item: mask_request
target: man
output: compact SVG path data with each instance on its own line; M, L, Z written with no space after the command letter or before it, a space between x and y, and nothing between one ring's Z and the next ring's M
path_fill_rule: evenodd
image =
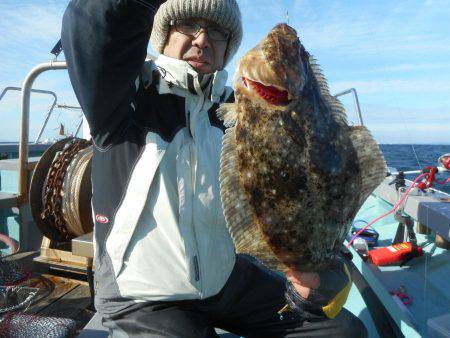
M92 201L95 218L96 307L113 337L131 336L203 338L216 336L213 328L218 327L246 337L365 336L364 326L345 309L334 320L324 320L325 316L305 308L304 316L288 311L281 319L277 312L285 305L284 294L286 279L266 269L249 257L235 255L234 247L226 226L221 206L218 178L221 143L224 127L215 115L219 103L233 100L232 89L225 87L227 75L223 68L235 53L242 39L241 17L236 0L170 0L166 2L146 0L71 0L63 19L62 40L72 85L88 121L95 146L92 167L93 197ZM319 274L296 274L289 276L300 294L307 299L311 289L328 283L319 280ZM153 48L162 53L154 62L144 63L150 31Z

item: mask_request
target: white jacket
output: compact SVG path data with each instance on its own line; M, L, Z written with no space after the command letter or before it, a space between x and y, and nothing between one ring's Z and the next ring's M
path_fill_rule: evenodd
M119 291L121 296L141 301L151 301L207 298L218 293L227 281L235 262L234 246L226 225L220 201L219 180L219 164L223 131L211 124L208 112L213 106L212 99L218 102L223 93L227 75L226 70L219 71L202 82L210 82L202 90L197 73L186 62L161 55L153 64L146 62L144 76L157 69L162 78L156 88L160 95L172 94L185 98L186 126L178 130L170 142L163 140L157 132L147 132L145 148L131 175L125 196L117 212L114 225L106 243L106 250L110 255ZM188 74L192 76L195 94L189 91Z

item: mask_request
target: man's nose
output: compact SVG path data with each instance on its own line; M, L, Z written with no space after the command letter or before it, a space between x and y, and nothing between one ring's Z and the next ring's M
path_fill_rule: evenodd
M208 35L206 30L202 28L193 41L193 45L196 46L201 49L208 48L210 43Z

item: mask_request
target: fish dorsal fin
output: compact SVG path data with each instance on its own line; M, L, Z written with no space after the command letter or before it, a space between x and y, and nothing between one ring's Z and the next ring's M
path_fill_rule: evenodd
M339 99L330 94L327 81L317 61L313 56L309 58L310 68L317 82L319 91L322 96L330 108L334 120L344 128L348 128L351 141L354 149L357 155L357 164L361 171L361 188L357 210L360 208L367 198L378 185L383 181L387 169L385 161L379 146L367 128L363 126L348 127L347 115L344 107Z
M323 72L317 61L314 57L310 57L309 60L309 66L319 86L319 89L321 93L324 97L326 96L330 96L330 94L327 80L325 76L324 77Z
M234 126L236 123L236 115L237 117L236 108L236 104L234 103L222 103L217 110L217 117L221 120L223 121L224 125L228 128Z
M237 253L245 253L255 257L271 269L282 271L286 269L275 257L272 251L267 244L256 217L251 207L247 196L241 182L238 165L237 156L236 131L235 126L227 129L223 138L220 166L220 188L222 205L227 225L234 242Z
M360 167L361 175L361 188L359 202L357 209L358 210L373 191L385 178L387 170L387 166L379 146L368 129L364 126L353 126L349 128L350 138L357 155L357 163L354 164Z
M339 99L333 96L328 96L328 101L329 105L332 110L332 114L335 121L342 126L344 126L348 125L347 116L344 106L342 104Z
M309 61L310 68L317 82L319 89L321 95L328 104L331 109L331 113L335 121L342 126L348 125L347 120L347 116L344 108L340 101L335 97L330 94L328 83L324 75L322 70L314 57L310 56Z

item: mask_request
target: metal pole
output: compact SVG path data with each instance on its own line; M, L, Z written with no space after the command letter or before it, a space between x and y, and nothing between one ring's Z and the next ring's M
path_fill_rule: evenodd
M357 112L357 114L360 125L364 125L358 97L356 90L357 89L351 88L349 89L344 91L336 94L333 96L337 97L351 93L353 94L355 104Z
M45 128L51 114L54 108L57 104L57 98L56 94L52 91L35 89L31 89L31 92L36 93L47 94L53 96L54 99L52 104L50 108L47 113L46 118L36 139L34 143L37 144ZM4 89L0 95L0 100L1 100L8 90L21 91L22 89L23 88L10 86Z
M63 105L59 104L58 103L57 108L67 109L82 110L82 108L78 106L74 106L62 104Z
M36 93L46 94L50 95L54 97L56 102L56 93L55 93L52 91L36 89L31 89L31 92ZM0 101L6 93L7 91L12 90L17 91L21 91L22 89L21 87L7 86L9 87L5 87L5 88L0 95Z
M24 81L22 86L21 105L21 121L20 132L19 155L19 166L18 199L20 204L26 200L28 192L28 172L27 174L28 159L29 123L30 99L30 95L32 91L32 86L36 78L42 73L49 70L67 69L66 62L63 61L57 62L50 61L52 62L43 63L36 66L29 72Z
M83 121L83 120L82 118L78 126L74 135L74 137L78 137L77 136L81 128Z
M36 138L34 143L36 144L39 142L40 138L42 135L50 117L57 103L56 98L55 96L55 99L52 105L48 111L46 115L46 117L44 122L39 132L37 137Z
M415 170L413 171L403 171L403 174L407 175L416 174L420 174L424 172L421 170ZM437 167L438 171L438 173L445 173L449 172L449 170L443 167ZM398 170L397 172L391 172L391 175L395 175L399 174Z

